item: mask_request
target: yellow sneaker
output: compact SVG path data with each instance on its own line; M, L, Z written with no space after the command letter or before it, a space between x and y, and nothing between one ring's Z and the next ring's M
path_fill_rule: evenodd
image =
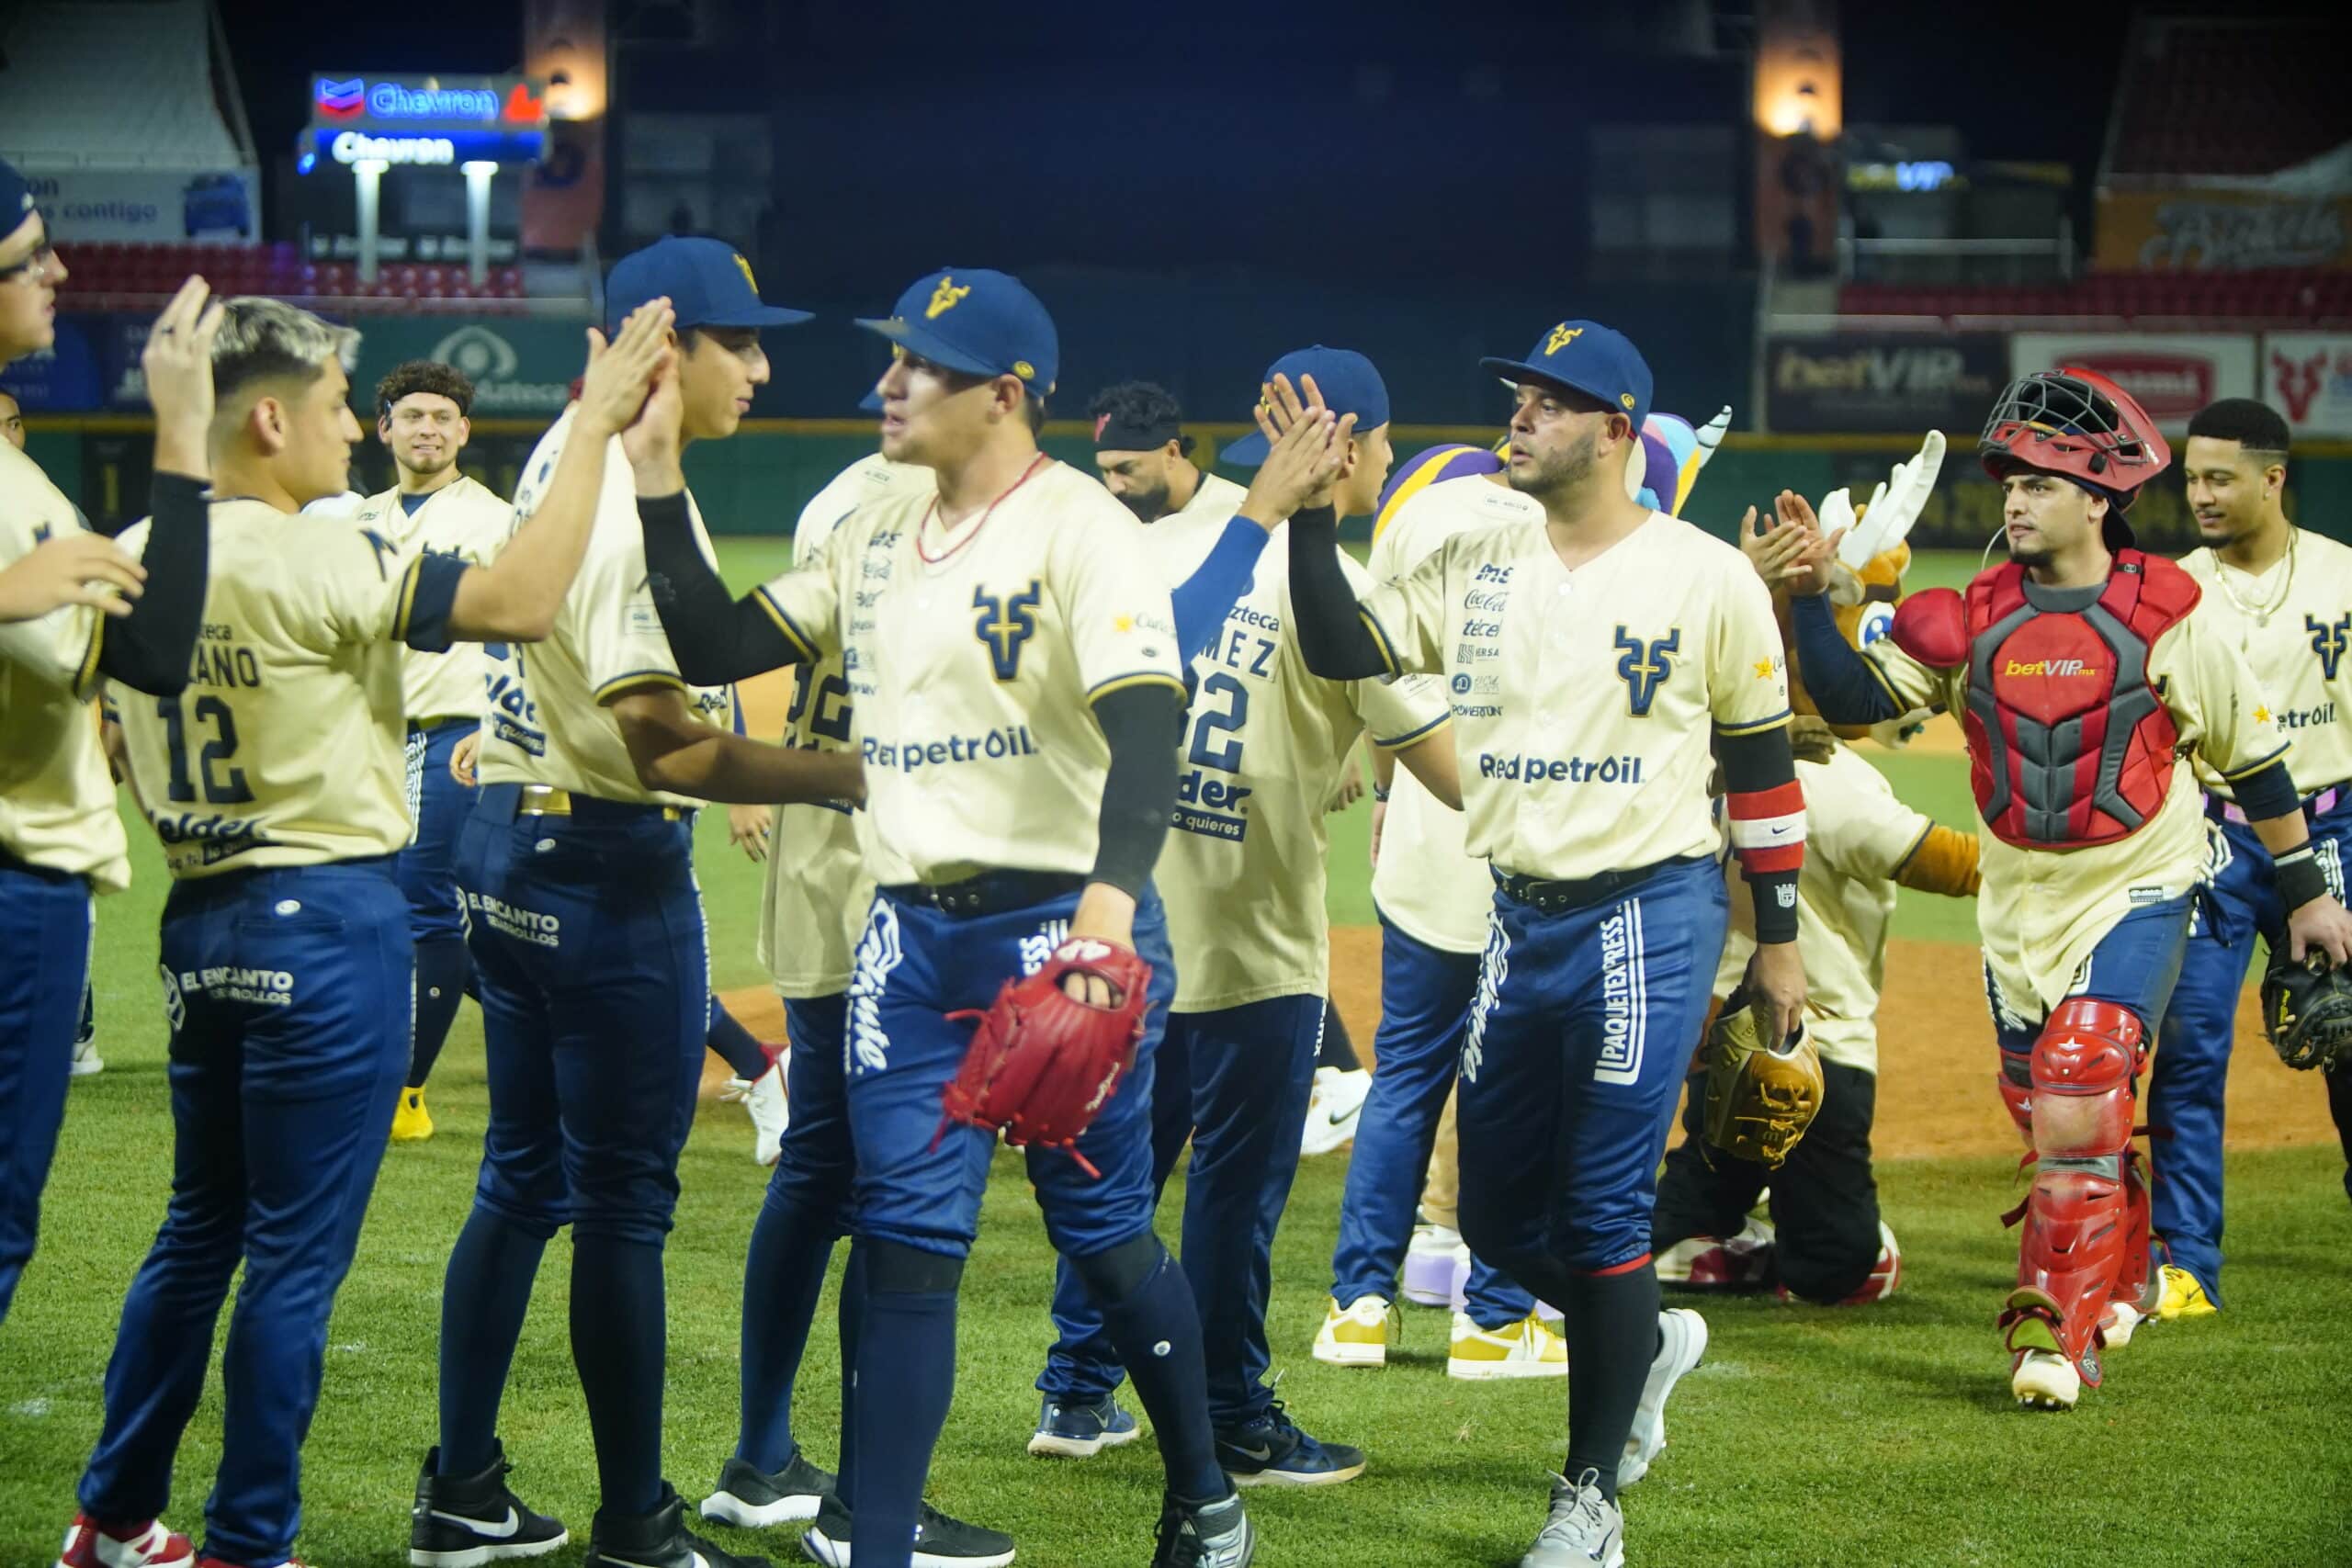
M1311 1353L1316 1360L1337 1366L1384 1368L1395 1309L1385 1298L1365 1295L1343 1308L1335 1298L1329 1302L1326 1320L1318 1330Z
M1447 1366L1447 1376L1466 1381L1566 1377L1568 1369L1565 1341L1540 1315L1532 1314L1524 1320L1490 1330L1481 1330L1466 1314L1454 1314L1451 1347Z
M390 1133L390 1142L424 1141L434 1135L435 1125L424 1103L424 1089L420 1088L404 1088L401 1091Z
M2221 1309L2211 1300L2204 1286L2190 1270L2167 1263L2162 1269L2162 1297L2154 1315L2165 1322L2214 1314Z

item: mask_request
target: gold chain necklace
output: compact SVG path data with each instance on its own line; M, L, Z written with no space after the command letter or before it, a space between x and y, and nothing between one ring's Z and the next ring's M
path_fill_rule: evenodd
M2284 556L2285 570L2282 581L2275 594L2260 604L2250 604L2232 584L2230 579L2233 573L2246 576L2250 582L2260 581L2255 574L2244 573L2222 561L2217 552L2215 558L2217 582L2235 608L2257 626L2266 626L2271 615L2283 606L2291 591L2296 549L2300 530L2290 528L2289 547Z

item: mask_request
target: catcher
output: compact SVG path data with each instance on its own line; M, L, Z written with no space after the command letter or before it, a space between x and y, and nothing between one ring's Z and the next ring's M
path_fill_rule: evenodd
M2070 367L2023 377L2004 389L1979 444L1983 463L2002 486L2008 562L1979 575L1964 593L1929 590L1904 603L1886 637L1858 653L1842 637L1825 597L1837 536L1820 536L1803 499L1783 494L1782 511L1815 531L1790 583L1807 691L1827 719L1875 723L1926 705L1963 716L1978 810L1987 828L1979 920L2002 1067L1996 1083L2040 1164L2025 1205L2018 1282L2000 1318L2014 1398L2028 1408L2065 1409L2104 1377L2104 1347L2123 1342L2152 1306L2148 1200L2132 1147L2136 1084L2180 967L2207 845L2192 754L2227 781L2274 861L2294 958L2316 947L2340 964L2352 954L2352 917L2327 893L2286 760L2287 743L2235 643L2198 615L2199 585L2172 562L2140 552L2122 513L2135 492L2169 465L2170 451L2142 408L2105 377Z
M956 1296L1000 1127L1030 1148L1029 1171L1050 1237L1087 1286L1154 1426L1168 1475L1156 1562L1244 1568L1255 1533L1214 1451L1199 1320L1189 1283L1152 1230L1151 1055L1136 1049L1155 964L1167 963L1166 918L1148 882L1172 818L1183 662L1171 597L1147 559L1140 525L1095 479L1046 457L1035 441L1057 373L1057 335L1041 303L1003 273L952 268L917 280L888 318L860 322L894 344L878 387L882 456L933 469L937 486L863 505L834 532L827 556L734 601L684 527L647 525L646 544L661 621L686 679L735 679L839 649L864 760L868 807L860 840L877 889L854 952L847 1012L845 1100L855 1158L850 1269L865 1292L860 1321L843 1328L852 1383L843 1481L858 1568L909 1568L931 1453L947 1415L955 1371ZM1329 421L1300 432L1286 457L1336 465ZM850 1561L849 1540L805 1539L820 1562Z
M1869 736L1892 748L1905 743L1923 715L1840 732L1823 723L1792 661L1792 742L1806 802L1809 854L1798 883L1798 944L1808 979L1807 1036L1819 1059L1809 1127L1769 1097L1790 1087L1791 1061L1762 1049L1736 990L1754 943L1743 897L1733 897L1734 921L1715 983L1722 1008L1691 1073L1683 1141L1668 1155L1654 1226L1662 1281L1692 1289L1777 1285L1781 1294L1826 1305L1863 1304L1891 1296L1902 1275L1899 1245L1881 1214L1870 1156L1877 1077L1876 1020L1897 885L1964 898L1976 893L1978 848L1974 836L1940 826L1898 799L1882 773L1842 740ZM1945 446L1939 433L1876 491L1858 529L1848 532L1833 568L1829 596L1841 634L1858 648L1886 635L1911 553L1904 539L1935 482ZM1801 530L1782 525L1758 533L1750 512L1741 544L1774 592L1785 635L1790 599L1776 581L1804 540ZM1855 515L1844 491L1825 499L1823 513L1834 528ZM1742 1221L1769 1183L1771 1223ZM1735 860L1726 875L1744 881Z

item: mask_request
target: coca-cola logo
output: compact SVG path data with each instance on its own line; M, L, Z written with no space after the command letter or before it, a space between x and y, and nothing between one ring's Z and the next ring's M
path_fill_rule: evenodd
M2332 199L2248 203L2185 198L2164 203L2154 215L2158 232L2143 245L2139 258L2142 267L2203 271L2309 266L2325 264L2345 253L2344 203Z
M2159 421L2189 416L2214 400L2217 372L2211 358L2189 353L2136 352L2071 353L2058 356L2053 363L2076 366L2106 376L2139 402L2148 414Z

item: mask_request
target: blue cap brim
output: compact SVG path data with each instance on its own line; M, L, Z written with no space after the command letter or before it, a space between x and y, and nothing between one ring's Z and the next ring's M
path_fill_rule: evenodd
M813 312L780 306L763 305L682 325L729 328L754 328L798 324L815 319Z
M1596 399L1614 411L1625 413L1638 433L1649 412L1647 408L1626 409L1610 389L1588 385L1537 365L1487 356L1479 361L1480 367L1513 384L1525 380L1533 380L1568 389Z
M854 319L854 324L899 344L909 353L947 369L989 377L1012 373L1009 370L986 364L952 346L922 325L897 318L871 319Z
M1253 431L1243 435L1223 449L1219 455L1220 461L1235 466L1254 467L1262 464L1270 454L1270 443L1262 432Z
M880 412L883 406L883 400L878 391L870 389L856 406L863 412Z

